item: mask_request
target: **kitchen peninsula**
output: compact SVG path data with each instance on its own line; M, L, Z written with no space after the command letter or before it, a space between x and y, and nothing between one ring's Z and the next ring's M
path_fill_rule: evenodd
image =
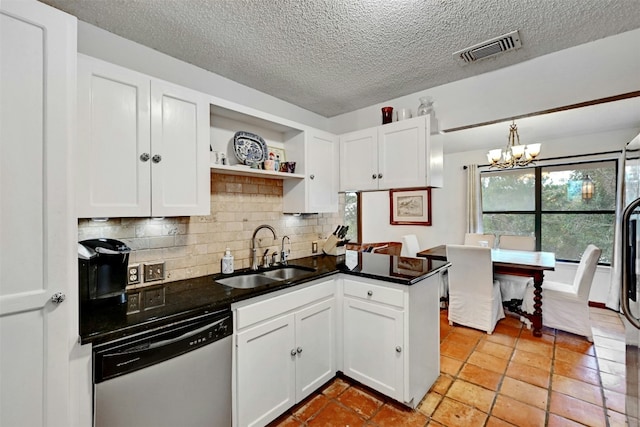
M324 384L340 372L408 406L416 407L439 375L439 293L440 275L449 267L447 262L398 257L381 254L347 251L345 256L336 257L323 255L291 260L287 266L306 267L309 271L293 280L278 281L250 289L238 289L218 284L215 280L229 276L219 274L147 287L142 291L163 294L163 305L127 314L127 307L95 309L81 315L82 343L102 343L231 306L234 315L233 412L235 426L265 425ZM242 270L235 275L251 274ZM142 302L147 298L137 296Z

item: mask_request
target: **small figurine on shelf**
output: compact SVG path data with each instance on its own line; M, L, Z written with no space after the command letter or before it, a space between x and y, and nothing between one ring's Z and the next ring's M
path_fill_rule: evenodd
M432 98L428 96L424 96L426 97L420 97L419 100L420 100L420 104L418 108L417 113L418 116L429 115L433 112L433 104L434 102Z
M276 155L275 163L274 167L275 171L279 171L280 169L280 156L278 155Z

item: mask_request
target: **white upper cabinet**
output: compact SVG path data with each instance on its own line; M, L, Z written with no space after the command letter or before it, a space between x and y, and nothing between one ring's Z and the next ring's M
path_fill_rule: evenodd
M305 126L236 104L219 100L217 104L211 106L211 147L213 151L224 153L227 165L210 164L212 172L283 180L283 213L305 213L338 212L338 140L335 135ZM259 136L264 140L269 152L280 153L280 161L295 162L295 173L252 169L240 164L234 153L234 134L239 131L249 132Z
M430 140L430 123L425 116L414 118L345 134L340 137L340 191L360 191L431 186L442 186L442 148Z
M79 217L127 217L204 215L210 212L208 111L209 105L204 95L97 59L79 55L78 64L78 115L79 119L77 212Z

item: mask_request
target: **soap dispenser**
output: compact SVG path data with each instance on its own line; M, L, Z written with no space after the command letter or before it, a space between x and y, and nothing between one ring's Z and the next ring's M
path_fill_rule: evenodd
M224 256L222 258L222 265L221 269L223 274L230 274L234 272L234 260L233 256L230 251L230 248L226 248Z

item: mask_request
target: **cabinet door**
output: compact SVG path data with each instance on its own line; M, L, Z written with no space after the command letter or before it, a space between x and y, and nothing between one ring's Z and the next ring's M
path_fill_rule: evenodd
M334 299L332 299L319 303L300 311L295 314L295 328L297 357L296 376L296 400L300 401L333 377L336 371L335 366L335 312Z
M274 419L295 403L295 373L296 353L293 315L288 315L262 324L237 334L236 375L236 419L239 426L262 426Z
M78 102L77 181L77 211L79 217L112 217L149 216L151 203L150 194L151 188L150 161L148 157L150 153L150 80L147 76L101 61L80 55L78 61Z
M347 134L340 136L340 191L356 190L360 191L369 190L376 190L378 187L378 171L377 128L372 128Z
M0 330L0 426L71 426L69 369L72 315L77 313L76 285L74 243L77 239L74 215L69 203L72 199L71 145L75 138L76 56L76 18L38 2L3 0L0 4ZM55 304L50 298L57 291L67 295L67 301Z
M426 116L396 122L378 127L378 153L379 157L378 164L379 170L378 189L384 189L426 186Z
M338 144L337 137L330 134L314 131L310 136L306 147L307 151L306 157L308 161L306 177L308 181L307 193L308 203L308 208L307 212L337 212L338 208L338 183L339 179L338 156Z
M204 96L197 92L165 82L153 80L151 85L152 113L151 129L152 145L151 157L152 167L152 199L151 216L162 216L208 215L210 211L209 123L209 105Z
M343 342L344 374L380 392L399 401L403 401L404 350L403 333L404 315L403 311L392 309L382 305L345 297L344 302L343 318L344 328Z

